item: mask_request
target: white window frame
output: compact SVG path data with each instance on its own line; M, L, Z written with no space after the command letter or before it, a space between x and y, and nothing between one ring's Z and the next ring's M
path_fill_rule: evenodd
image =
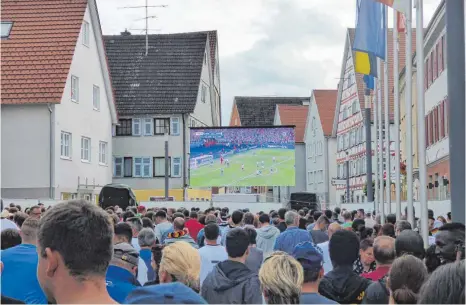
M170 119L171 125L171 135L175 136L179 136L180 134L180 119L177 117L173 117ZM195 122L194 119L193 121Z
M99 141L99 164L102 165L107 165L107 151L108 143L103 141Z
M206 98L207 86L203 84L201 86L201 102L205 103L206 102Z
M141 119L139 118L133 118L132 121L132 135L135 136L141 136L142 129L141 126ZM136 130L136 126L138 126L138 130Z
M123 169L124 171L123 162L124 157L114 157L113 160L113 177L123 177ZM120 175L117 175L117 166L120 166Z
M142 171L141 173L144 178L152 177L153 175L153 159L150 157L143 157L142 160ZM147 174L145 174L146 172L146 167L147 169Z
M142 177L143 168L142 163L142 157L134 157L133 160L133 177ZM138 165L140 169L139 173L138 175L136 169L137 167ZM137 162L138 161L140 162Z
M77 103L79 103L79 77L75 76L76 75L71 75L71 101Z
M62 131L61 132L61 146L60 144L61 152L61 158L63 159L67 159L71 160L72 152L72 134L68 132ZM66 154L66 148L68 148L68 154ZM67 144L66 141L66 136L67 138Z
M83 21L83 29L82 34L83 32L82 39L82 44L88 47L89 47L90 35L90 26L89 22L85 21Z
M152 136L154 132L154 125L153 127L154 120L151 118L145 118L141 121L143 121L143 135L146 136ZM147 132L147 127L149 127L149 132Z
M100 87L96 85L93 85L93 109L97 111L100 111Z
M91 138L82 136L81 139L81 161L86 163L90 163L91 161ZM87 160L85 155L86 151L85 144L86 142L88 143L87 150Z
M182 171L182 165L183 167L182 161L182 157L172 157L171 160L171 177L181 177ZM177 165L179 167L178 172L175 169Z

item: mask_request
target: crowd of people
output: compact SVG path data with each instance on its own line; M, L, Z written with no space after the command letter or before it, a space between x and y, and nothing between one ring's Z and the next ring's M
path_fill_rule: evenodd
M414 224L390 214L386 216L387 223L380 223L380 217L360 210L353 211L337 208L323 211L304 209L298 211L281 208L277 211L251 213L248 209L231 211L226 208L211 208L201 212L198 208L186 209L130 207L124 211L117 206L104 209L83 200L72 200L46 208L41 204L23 211L20 206L12 204L1 212L1 282L2 304L24 303L29 304L64 303L191 304L365 304L465 304L464 224L451 222L451 215L435 219L431 212L431 245L427 250Z

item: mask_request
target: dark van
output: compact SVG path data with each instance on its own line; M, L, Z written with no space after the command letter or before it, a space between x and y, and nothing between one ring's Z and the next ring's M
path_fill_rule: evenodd
M294 192L296 193L291 193L290 200L288 204L288 208L294 210L298 211L306 207L310 210L320 210L320 207L318 202L317 201L317 197L315 193L301 192Z
M136 198L132 190L128 185L120 184L109 184L104 186L101 190L99 197L99 206L104 209L108 208L109 206L113 206L118 205L124 212L128 206L137 206Z

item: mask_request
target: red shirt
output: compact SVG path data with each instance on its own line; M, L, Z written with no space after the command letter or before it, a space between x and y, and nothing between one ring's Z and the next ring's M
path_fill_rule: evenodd
M381 279L386 275L387 275L390 269L390 267L384 266L380 267L379 267L374 271L368 273L364 273L360 275L365 278L370 279L373 281L377 281Z
M190 220L186 221L185 226L189 231L190 236L197 242L197 236L200 230L204 228L204 226L195 219L188 219Z

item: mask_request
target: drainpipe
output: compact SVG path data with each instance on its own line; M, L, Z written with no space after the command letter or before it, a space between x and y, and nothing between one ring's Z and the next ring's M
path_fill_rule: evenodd
M328 155L329 147L329 139L328 137L324 137L324 154L325 166L324 175L325 183L325 197L326 205L329 206L330 204L330 194L329 175L329 160Z
M183 142L183 189L183 201L187 200L186 199L187 185L187 170L186 168L189 163L187 162L186 143L186 134L187 134L185 118L185 113L182 114L182 118Z
M49 143L49 148L50 152L49 157L49 195L50 199L54 199L54 188L55 162L54 164L55 156L55 150L54 146L55 142L55 126L54 122L55 120L54 105L48 104L47 105L50 114L49 127L50 131L49 138L50 136Z

